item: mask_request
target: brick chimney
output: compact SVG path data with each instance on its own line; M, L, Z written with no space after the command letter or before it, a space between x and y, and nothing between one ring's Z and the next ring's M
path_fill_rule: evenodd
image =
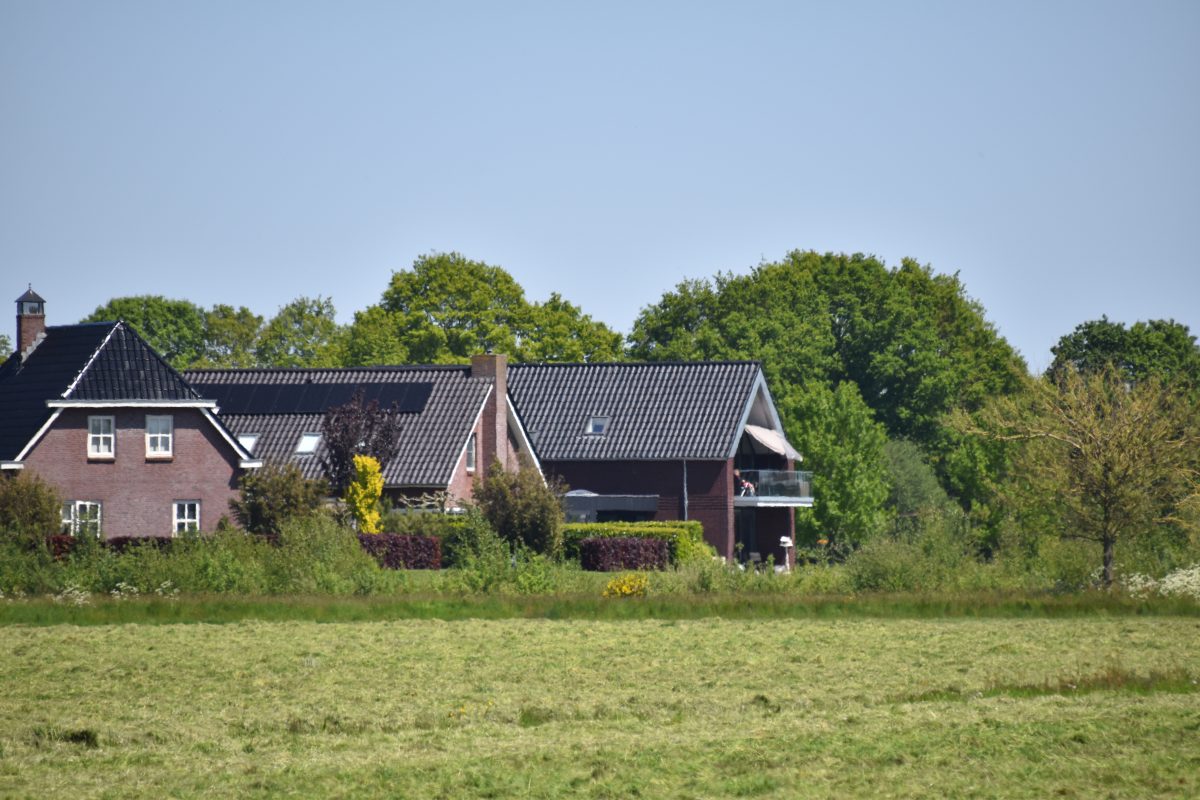
M482 419L482 439L479 450L481 466L480 474L485 475L493 460L497 460L507 469L516 466L509 463L507 417L507 354L480 354L471 357L471 376L475 378L492 378L494 383L492 394L483 412Z
M34 292L30 285L26 293L17 298L17 328L16 351L23 359L40 340L39 338L45 331L45 324L44 299Z

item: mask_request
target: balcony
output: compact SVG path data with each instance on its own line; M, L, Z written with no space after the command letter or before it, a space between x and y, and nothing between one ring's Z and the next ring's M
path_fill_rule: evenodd
M734 507L811 507L813 503L811 483L812 473L805 471L777 470L741 470L741 477L754 487L752 491L748 490L741 491L735 486Z

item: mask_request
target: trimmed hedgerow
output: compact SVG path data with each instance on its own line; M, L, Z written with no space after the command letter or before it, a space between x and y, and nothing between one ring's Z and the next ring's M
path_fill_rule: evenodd
M384 569L441 569L441 544L439 538L428 536L389 534L359 534L359 540L364 550L373 556Z
M716 552L704 541L702 524L696 520L680 521L607 522L603 523L569 523L564 526L564 553L567 558L580 558L580 543L587 538L647 538L662 539L668 543L670 560L675 563L684 563L695 560L711 558Z
M586 538L579 544L581 565L584 570L604 572L627 570L666 569L668 562L668 541L660 538L609 537Z

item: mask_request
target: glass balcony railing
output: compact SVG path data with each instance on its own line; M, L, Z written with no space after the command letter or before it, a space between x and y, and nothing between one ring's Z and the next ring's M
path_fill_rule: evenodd
M811 480L813 473L805 471L777 470L741 470L742 481L750 485L735 486L735 497L767 497L812 498Z

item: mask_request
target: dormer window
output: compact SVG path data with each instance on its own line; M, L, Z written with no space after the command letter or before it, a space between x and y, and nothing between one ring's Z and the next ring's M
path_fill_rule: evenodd
M317 433L305 433L301 435L295 451L297 455L308 455L314 453L318 448L321 438L321 434Z
M602 435L606 433L610 424L610 418L606 416L594 416L589 418L585 432L589 435Z

